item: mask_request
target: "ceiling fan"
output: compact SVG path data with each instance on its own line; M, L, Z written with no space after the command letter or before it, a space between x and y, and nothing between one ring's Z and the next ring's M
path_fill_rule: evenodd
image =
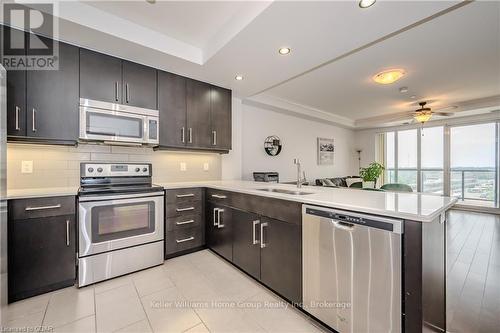
M420 106L420 108L409 112L408 117L419 123L423 124L431 119L435 115L445 117L453 116L455 114L449 110L457 109L457 106L449 106L438 109L434 111L429 107L426 107L427 102L423 101L418 103Z

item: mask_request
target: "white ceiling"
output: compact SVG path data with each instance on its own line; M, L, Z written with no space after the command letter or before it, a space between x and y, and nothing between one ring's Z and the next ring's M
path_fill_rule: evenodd
M417 109L416 100L436 101L429 106L437 108L462 102L496 95L500 95L500 2L476 2L425 23L340 60L334 62L294 79L266 92L268 95L335 114L352 120L356 120ZM380 85L373 82L371 78L375 73L390 68L404 68L408 74L399 81L389 85ZM398 91L403 85L409 88L408 93L403 94ZM416 95L417 99L411 99L410 95Z
M153 4L142 1L70 1L58 2L59 36L62 40L165 70L233 89L233 95L254 103L291 111L311 118L326 120L348 127L356 127L356 120L400 111L408 108L407 101L397 91L398 86L407 85L412 93L420 97L437 99L443 104L500 92L494 78L498 72L499 2L474 2L456 10L453 6L461 6L461 1L378 1L372 8L360 9L355 1L219 1L188 1L166 2L158 0ZM393 66L403 66L409 73L398 85L374 86L369 79L376 71ZM292 47L290 56L280 56L276 51L283 46ZM234 81L235 74L241 74L246 78L242 81Z

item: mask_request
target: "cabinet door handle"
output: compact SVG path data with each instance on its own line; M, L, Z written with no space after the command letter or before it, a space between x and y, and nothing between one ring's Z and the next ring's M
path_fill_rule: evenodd
M194 193L190 193L188 194L179 194L175 196L178 198L193 197L194 197Z
M32 131L35 132L36 132L37 128L36 127L36 110L34 107L32 110Z
M216 131L212 131L213 143L214 146L218 145L217 144L217 133Z
M20 130L19 119L20 108L17 106L15 106L15 130Z
M192 236L190 237L178 240L176 238L176 243L181 243L193 240L195 239L194 236Z
M268 223L266 222L260 224L260 246L261 248L265 248L267 245L264 241L264 228L268 226Z
M219 199L226 199L227 197L228 196L216 194L212 194L211 197Z
M219 208L214 208L213 211L213 216L214 226L218 226L218 220L217 216L218 214Z
M56 204L58 205L41 206L33 207L27 207L26 206L25 211L34 211L41 210L54 209L61 208L61 204Z
M260 220L257 220L253 221L253 227L252 231L253 235L252 244L254 245L259 244L259 240L256 237L256 228L257 226L260 222Z
M66 220L66 245L69 246L70 244L70 221L68 220Z
M191 143L193 142L192 128L189 128L188 131L188 142Z
M176 211L179 212L190 211L195 209L195 207L187 207L185 208L177 208Z
M182 127L181 130L181 142L184 143L185 143L185 127Z
M115 81L115 101L118 101L118 81Z
M223 228L226 226L223 224L221 224L221 215L223 219L223 217L224 209L218 209L218 220L217 227L219 228Z
M130 95L129 85L127 82L125 85L126 90L125 88L126 99L126 103L129 103Z
M196 221L192 220L186 220L188 221L176 222L176 225L181 225L194 223Z

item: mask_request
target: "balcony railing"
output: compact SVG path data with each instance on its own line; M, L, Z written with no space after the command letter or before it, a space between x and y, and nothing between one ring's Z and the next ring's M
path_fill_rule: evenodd
M451 168L451 195L459 197L462 201L469 200L487 201L493 203L497 201L498 192L497 194L496 173L494 168Z

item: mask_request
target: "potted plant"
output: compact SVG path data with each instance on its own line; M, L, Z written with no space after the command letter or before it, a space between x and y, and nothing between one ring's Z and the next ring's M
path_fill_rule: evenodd
M377 180L380 176L384 170L384 166L379 163L375 162L371 162L368 167L364 168L360 168L359 176L363 179L363 187L368 187L375 188Z

